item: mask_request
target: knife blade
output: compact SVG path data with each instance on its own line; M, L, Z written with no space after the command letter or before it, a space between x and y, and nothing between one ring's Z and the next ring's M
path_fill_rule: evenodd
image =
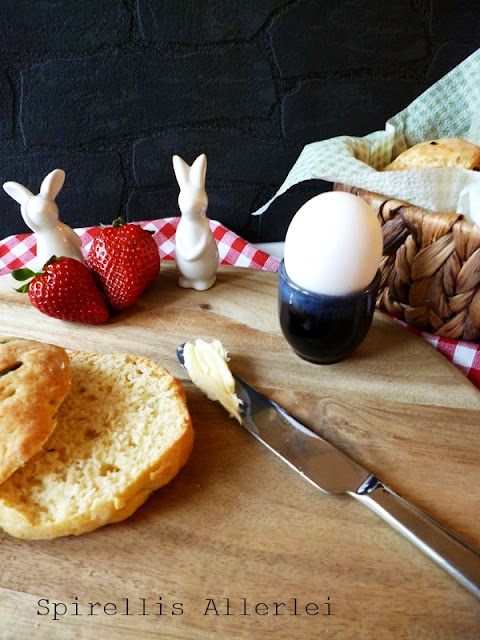
M454 532L383 484L378 478L330 443L295 419L290 414L233 373L236 385L236 393L241 401L242 424L250 433L318 489L329 494L347 494L369 508L404 536L476 596L480 599L480 551Z

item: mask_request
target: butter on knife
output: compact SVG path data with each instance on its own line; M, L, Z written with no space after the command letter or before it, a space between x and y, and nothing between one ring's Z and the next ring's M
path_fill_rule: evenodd
M193 383L211 400L217 401L224 407L231 417L236 418L241 424L241 418L239 413L240 401L235 392L235 382L228 365L228 354L219 340L215 340L210 343L198 338L194 343L188 342L184 343L183 352L184 366Z

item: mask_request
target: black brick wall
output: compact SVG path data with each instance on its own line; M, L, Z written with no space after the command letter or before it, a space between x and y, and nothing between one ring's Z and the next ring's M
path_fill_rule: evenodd
M170 158L176 152L190 162L203 151L208 155L207 189L210 197L209 215L252 240L282 240L287 224L301 203L328 185L317 181L298 185L275 202L261 218L250 215L276 192L305 144L338 135L362 135L383 128L385 121L480 46L480 5L475 0L245 0L162 0L1 0L0 11L0 181L17 180L37 192L42 178L55 167L67 171L66 183L58 198L62 220L75 227L109 222L120 213L130 221L177 215L177 189ZM0 195L0 237L28 230L20 217L19 206L2 191Z

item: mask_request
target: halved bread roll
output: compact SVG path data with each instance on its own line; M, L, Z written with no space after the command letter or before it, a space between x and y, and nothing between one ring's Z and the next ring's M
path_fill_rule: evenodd
M126 519L143 503L153 491L170 481L187 461L193 445L193 431L182 384L160 366L144 358L123 354L91 354L73 351L69 356L73 386L58 411L58 424L42 450L0 486L0 527L15 537L37 539L83 534L104 525Z

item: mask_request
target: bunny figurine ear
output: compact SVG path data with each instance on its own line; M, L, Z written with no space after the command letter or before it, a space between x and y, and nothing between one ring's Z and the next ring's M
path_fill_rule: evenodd
M22 205L30 198L34 195L25 187L17 182L10 181L3 184L3 187L6 193L14 199L18 204Z
M205 154L201 154L203 155L198 156L192 165L190 172L191 182L198 186L204 186L206 177L207 163L207 159Z
M60 169L55 169L46 176L43 181L40 188L40 193L43 195L48 196L54 200L60 191L64 183L65 179L65 172Z
M189 181L190 168L188 164L178 155L174 155L172 159L174 171L177 181L181 189L187 185Z

